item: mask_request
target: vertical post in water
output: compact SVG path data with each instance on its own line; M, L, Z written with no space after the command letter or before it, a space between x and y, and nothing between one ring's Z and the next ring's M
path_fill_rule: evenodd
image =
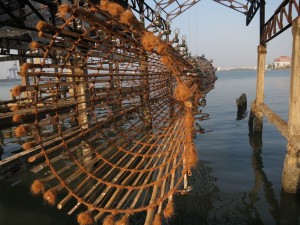
M252 105L251 111L249 119L249 126L250 132L260 132L261 134L263 127L263 115L258 106L260 102L261 103L264 102L264 87L265 69L266 53L267 53L265 45L259 45L258 48L258 56L257 73L256 94L256 98Z
M258 52L257 73L256 94L256 100L252 104L249 120L249 127L250 133L255 132L260 132L261 134L263 127L263 115L261 111L260 111L258 107L259 103L265 102L264 101L264 84L265 70L266 52L267 54L266 46L263 41L264 32L265 18L265 0L261 0L260 3L260 44L258 47Z
M299 90L300 82L300 17L299 17L293 21L293 41L291 73L290 86L289 111L288 129L289 135L289 140L299 141L300 133L300 88ZM300 149L295 146L289 142L287 148L287 152L284 164L282 179L282 187L285 192L291 193L295 193L300 192Z
M78 121L80 125L82 130L86 130L89 126L88 121L89 123L88 111L84 111L89 107L89 99L88 90L87 86L88 76L81 76L75 78L76 80L77 89L74 96L77 102L77 106L79 113L78 117L79 115ZM89 145L83 140L78 140L82 143L82 147L78 152L79 158L82 158L82 161L83 165L88 165L92 157L90 153L91 153L91 150ZM82 58L76 58L74 61L74 66L76 67L74 70L75 76L78 75L83 75L83 74L87 75L87 71L83 69L83 62ZM91 166L85 169L89 170L87 171L89 171L93 170ZM82 68L78 68L79 65Z

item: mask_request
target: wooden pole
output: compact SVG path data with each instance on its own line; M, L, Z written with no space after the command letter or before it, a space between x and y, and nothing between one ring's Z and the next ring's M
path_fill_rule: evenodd
M257 73L256 94L256 98L252 105L252 106L249 119L249 128L250 132L262 132L263 126L263 113L259 110L257 106L261 103L264 102L264 85L265 71L266 53L267 53L265 45L262 44L258 46L258 52Z
M288 130L289 136L289 140L295 140L299 139L300 131L300 88L299 90L300 82L300 16L294 20L293 25L293 35L292 62L291 71L290 88L289 111ZM289 141L287 148L287 152L284 164L282 179L282 187L285 192L291 193L295 193L300 192L300 152L298 147L292 145Z
M256 105L262 102L264 102L264 82L265 74L265 70L266 52L267 54L266 46L264 45L259 45L258 48L258 58L257 71L257 75L256 94Z

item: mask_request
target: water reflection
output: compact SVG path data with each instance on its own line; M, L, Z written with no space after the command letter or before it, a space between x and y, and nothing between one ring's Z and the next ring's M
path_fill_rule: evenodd
M240 193L225 193L219 188L217 178L213 176L213 171L208 162L200 161L192 176L189 181L189 185L193 186L193 190L189 196L175 196L176 210L176 214L174 220L165 222L166 224L179 225L185 224L194 225L202 224L203 225L225 224L250 225L267 225L271 224L290 225L300 225L300 196L281 192L280 198L278 198L271 182L264 170L262 154L263 148L262 133L250 132L249 137L249 143L253 152L251 163L254 174L254 183L252 187L249 191ZM268 210L267 215L265 210Z
M276 198L275 193L272 187L272 183L268 179L263 169L263 161L261 156L262 150L262 133L256 132L250 132L249 137L249 141L251 146L253 150L252 161L252 165L255 175L255 185L250 193L257 198L257 192L262 183L264 191L266 200L269 206L269 210L270 214L273 218L276 224L287 225L300 225L300 195L290 194L281 191L280 198L280 203Z

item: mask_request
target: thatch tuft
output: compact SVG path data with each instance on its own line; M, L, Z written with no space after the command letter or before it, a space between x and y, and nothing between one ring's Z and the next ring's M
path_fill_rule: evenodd
M120 22L125 24L129 26L132 26L138 22L136 18L132 12L132 11L128 9L129 10L124 11L120 16L120 20L119 20Z
M19 86L15 86L12 90L12 95L16 97L16 96L20 96L22 92L26 91L26 86L17 85Z
M109 3L108 8L107 10L110 15L116 18L119 18L121 14L125 11L123 7L116 3L111 3L113 2Z
M157 53L160 55L166 51L167 47L167 46L163 41L161 42L160 43L157 47Z
M173 75L175 75L179 74L179 70L178 66L170 56L167 56L165 55L161 57L161 62L162 62L164 66L166 66L169 71L172 72Z
M38 32L38 37L43 38L45 38L47 36L41 31Z
M29 63L24 63L20 68L20 70L19 75L23 76L26 75L26 74L28 70L28 69L32 69L34 65Z
M174 214L174 207L173 200L170 200L167 204L165 210L164 208L163 214L166 219L170 219Z
M56 202L56 200L57 190L54 188L52 188L50 189L44 193L43 197L44 199L49 205L54 206Z
M174 94L174 98L179 101L184 101L191 97L192 95L190 88L184 83L182 82L180 82L175 89Z
M22 143L22 147L24 150L28 150L34 147L35 146L35 142L27 142L23 144Z
M15 133L17 137L22 137L26 135L30 132L30 129L28 125L21 125L17 127L16 126Z
M185 127L189 133L191 133L194 126L194 120L195 120L193 115L191 114L193 113L187 112L185 115L184 121Z
M95 223L95 222L92 216L91 217L91 213L86 211L87 212L81 212L79 215L78 213L77 220L80 225L90 225L94 223Z
M39 21L36 26L36 29L39 31L41 31L45 29L50 30L54 30L52 31L58 30L58 28L44 21Z
M153 225L162 225L162 221L161 214L156 214L154 218Z
M35 195L43 194L45 190L44 183L44 182L40 180L36 180L32 183L31 188L31 192L34 196Z
M196 166L198 161L198 155L195 148L194 144L190 143L187 147L188 147L188 157L187 162L188 160L188 166L192 168Z
M115 223L114 219L114 215L110 215L106 217L103 221L103 225L114 225Z
M142 37L142 44L143 48L147 51L153 51L154 48L158 45L160 41L158 37L157 37L151 32L146 31Z
M14 105L9 109L12 111L16 111L20 110L20 106L18 105Z
M17 123L23 122L22 121L23 117L24 119L24 114L14 114L12 120L12 122Z
M65 4L61 5L57 8L59 9L57 10L60 15L60 17L65 18L66 18L67 14L67 13L71 13L72 11L71 7Z
M104 11L107 11L108 10L109 2L108 0L101 0L100 3L100 9Z
M35 50L39 47L39 43L36 41L32 41L30 44L30 49ZM24 64L23 63L23 65L24 65Z
M116 222L115 225L128 225L129 223L128 219L128 215L124 215L121 219Z
M43 30L47 25L47 22L43 21L39 21L36 26L36 29L39 31Z

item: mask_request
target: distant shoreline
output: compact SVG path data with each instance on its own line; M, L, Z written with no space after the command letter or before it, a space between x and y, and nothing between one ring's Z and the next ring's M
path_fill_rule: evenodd
M0 79L0 82L12 82L21 81L21 79Z

